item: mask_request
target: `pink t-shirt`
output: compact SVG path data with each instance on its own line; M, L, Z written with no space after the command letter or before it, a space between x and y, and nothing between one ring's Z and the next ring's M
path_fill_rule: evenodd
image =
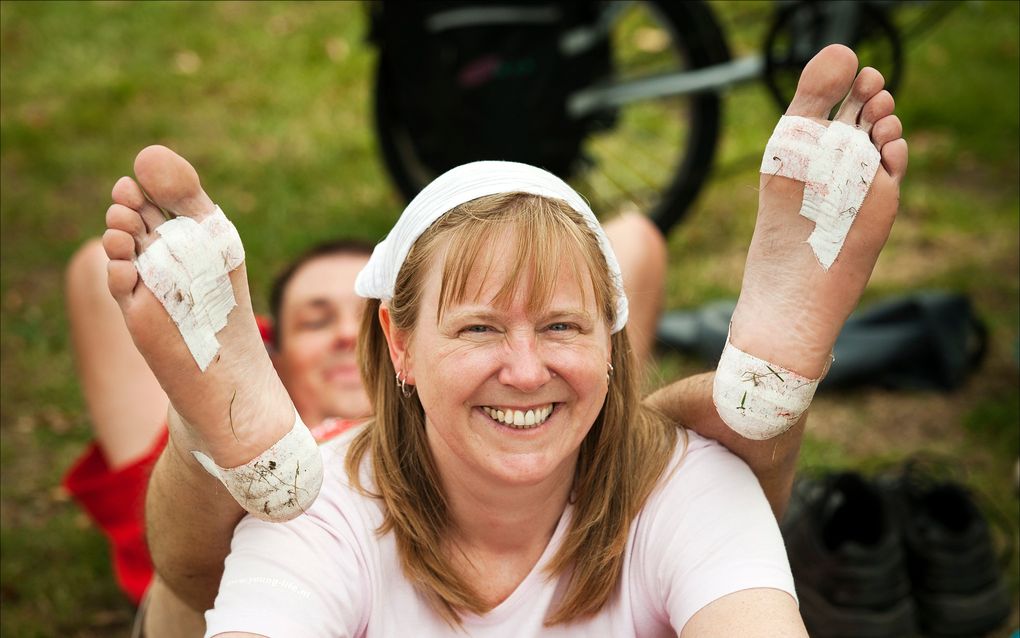
M669 468L630 529L620 583L601 613L573 624L544 627L542 622L559 599L564 579L548 580L542 568L556 553L572 513L567 507L546 549L533 570L507 599L484 616L464 615L464 635L515 638L526 636L676 636L696 611L727 594L750 588L775 588L796 595L780 531L759 485L747 466L719 444L690 432L686 454L679 444ZM248 516L237 528L214 609L206 613L207 637L229 631L244 631L277 638L451 636L454 632L402 574L393 534L375 534L383 518L380 503L350 488L344 468L344 457L353 431L322 447L326 475L320 496L307 513L285 524L270 524Z

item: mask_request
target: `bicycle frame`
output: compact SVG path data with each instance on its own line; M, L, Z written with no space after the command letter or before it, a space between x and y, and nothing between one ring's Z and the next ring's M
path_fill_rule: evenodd
M759 79L764 75L766 68L765 55L745 56L723 63L697 69L594 86L575 93L567 101L567 112L571 117L580 118L598 111L619 106L636 101L686 95L705 92L719 92L733 86ZM830 0L819 3L827 18L821 35L825 42L850 44L862 14L862 3ZM810 31L806 25L797 25L795 33L803 34L791 44L796 52L806 59L815 52L815 43L802 35ZM629 3L616 3L606 12L611 20L622 14ZM600 20L600 25L590 30L597 33L609 31L610 20ZM776 3L777 11L796 2L789 0ZM565 42L563 50L569 50Z
M571 117L581 117L600 110L637 101L706 92L718 92L731 86L760 78L765 68L764 57L754 54L724 63L689 71L668 74L588 88L571 95L567 103L567 110Z

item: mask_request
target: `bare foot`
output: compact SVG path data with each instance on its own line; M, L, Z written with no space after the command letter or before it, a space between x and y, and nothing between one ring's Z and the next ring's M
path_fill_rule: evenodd
M747 259L740 296L732 318L731 341L738 349L812 379L820 377L826 368L833 345L846 320L856 306L891 229L899 203L899 185L907 167L907 146L899 119L893 114L894 102L879 71L866 67L857 74L857 57L849 48L833 44L816 55L804 70L787 114L806 117L825 124L832 108L846 96L834 120L868 131L882 162L840 252L829 270L823 269L806 241L814 227L813 222L799 215L805 183L779 176L762 174L759 209L755 229Z
M156 229L165 221L161 211L146 198L142 191L167 212L201 221L214 211L214 203L203 190L193 166L170 149L153 145L138 153L134 167L137 182L127 177L119 179L112 191L113 204L107 211L103 244L110 261L108 272L109 289L120 307L133 340L170 399L172 407L185 423L183 430L172 423L172 438L182 451L201 450L220 466L231 468L247 463L283 437L294 424L294 408L268 357L254 319L244 265L237 267L229 275L236 303L224 328L215 334L221 349L203 373L163 306L142 281L133 260L159 239Z

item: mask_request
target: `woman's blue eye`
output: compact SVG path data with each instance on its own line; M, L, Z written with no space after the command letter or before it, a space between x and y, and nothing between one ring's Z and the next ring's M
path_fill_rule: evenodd
M480 325L474 325L472 326L468 326L465 330L466 332L477 333L483 333L489 330L488 326Z
M565 331L573 329L573 325L568 323L562 322L558 322L550 325L548 330L557 331Z

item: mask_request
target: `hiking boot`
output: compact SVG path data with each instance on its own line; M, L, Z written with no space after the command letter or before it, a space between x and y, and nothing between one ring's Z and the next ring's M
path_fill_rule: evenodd
M910 594L910 586L898 528L881 493L857 473L843 473L826 476L820 481L799 479L782 527L800 602L800 610L809 632L814 638L903 638L915 635L915 610Z
M908 463L900 476L882 481L899 514L905 551L920 624L927 635L940 638L970 638L986 634L1006 621L1011 611L1010 596L988 524L968 490L958 483L935 478L916 463Z

